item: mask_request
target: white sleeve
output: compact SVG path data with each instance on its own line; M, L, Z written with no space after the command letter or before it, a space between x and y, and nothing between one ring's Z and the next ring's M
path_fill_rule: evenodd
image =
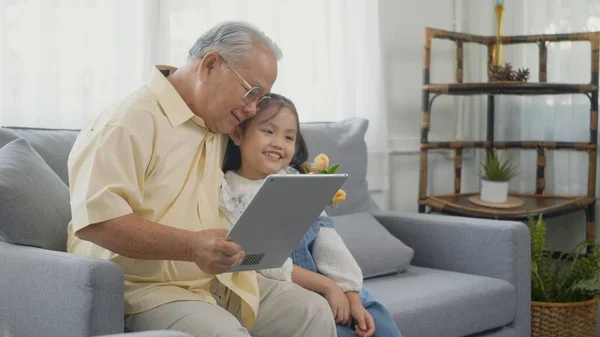
M362 271L339 235L333 228L325 227L321 227L314 244L313 253L316 265L319 272L333 280L344 292L349 291L358 291L362 288L363 282L363 278Z
M282 267L269 269L258 270L258 273L268 278L281 281L292 282L292 277L293 263L291 259L287 258Z

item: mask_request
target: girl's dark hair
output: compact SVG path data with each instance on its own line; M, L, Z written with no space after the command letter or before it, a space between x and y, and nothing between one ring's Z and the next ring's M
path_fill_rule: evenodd
M276 111L267 121L275 117L280 112L282 108L286 107L292 111L296 118L298 133L296 139L295 153L290 163L290 166L304 174L302 166L308 159L308 150L306 144L300 131L300 126L298 113L296 108L292 101L286 97L282 95L271 93L270 96L272 98L263 100L258 108L258 113L253 118L259 116L261 112L274 107L277 109ZM228 141L223 168L223 172L240 169L241 165L241 155L239 147L230 138ZM245 132L251 120L249 119L244 121L240 125L241 131Z

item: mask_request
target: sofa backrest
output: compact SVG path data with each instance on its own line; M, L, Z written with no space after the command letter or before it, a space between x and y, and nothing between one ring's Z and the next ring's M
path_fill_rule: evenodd
M367 165L367 147L364 139L368 126L368 120L361 118L353 118L337 122L301 123L301 129L309 150L309 161L322 152L327 154L332 163L340 163L339 173L349 173L349 178L342 188L347 192L347 200L334 209L328 209L327 213L331 215L341 215L353 213L373 211L378 208L369 193L366 177ZM69 154L78 134L78 130L11 127L0 128L0 147L13 140L20 138L25 138L60 178L68 185L68 179L67 162Z
M45 177L42 183L32 176L18 175L21 179L0 176L0 186L8 199L3 201L5 208L0 207L0 241L64 251L66 227L70 217L70 210L68 188L69 183L67 165L69 154L78 134L78 130L68 130L10 127L0 127L0 150L9 143L23 153L23 164L3 163L9 168L20 168L33 171L26 173ZM339 122L317 123L302 123L301 128L309 150L309 161L321 153L328 154L331 164L340 163L339 173L349 173L349 178L342 188L347 192L347 199L336 208L327 208L327 213L333 216L372 211L378 208L369 194L366 178L367 162L367 150L364 138L368 125L367 119L354 118ZM26 143L14 143L18 139L26 139ZM44 171L43 161L51 170ZM11 161L21 157L13 155ZM52 177L52 170L57 175Z
M69 153L75 141L79 130L48 129L14 127L0 128L0 148L6 144L16 139L21 138L26 139L47 164L61 179L64 183L68 185L68 175L67 164Z

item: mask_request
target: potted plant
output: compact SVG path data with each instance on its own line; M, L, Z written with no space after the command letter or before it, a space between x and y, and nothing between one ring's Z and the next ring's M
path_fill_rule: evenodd
M504 159L500 157L494 149L486 152L486 157L483 163L481 172L482 176L481 187L481 193L480 198L482 201L494 203L506 203L508 196L508 187L510 179L516 175L516 171L510 158Z
M596 328L598 297L600 293L600 247L595 244L591 245L584 241L571 252L562 254L558 259L554 259L551 252L546 249L546 226L541 214L537 219L529 215L528 223L531 239L531 327L532 337L544 337L548 336L559 337L575 336L582 337L594 337ZM585 248L589 248L586 255Z

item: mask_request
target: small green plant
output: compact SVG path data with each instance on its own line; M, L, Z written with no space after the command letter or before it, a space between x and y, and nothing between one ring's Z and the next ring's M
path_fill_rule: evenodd
M600 248L596 245L591 245L587 255L583 252L589 244L585 241L578 245L572 252L564 253L557 259L553 259L551 252L546 249L546 225L540 213L537 219L530 215L528 217L528 222L531 238L531 289L532 301L561 303L585 301L600 295Z
M512 178L517 175L516 169L513 165L510 157L505 160L499 156L495 150L491 150L486 152L486 156L485 160L482 164L481 174L484 180L500 182L504 182L508 181Z

